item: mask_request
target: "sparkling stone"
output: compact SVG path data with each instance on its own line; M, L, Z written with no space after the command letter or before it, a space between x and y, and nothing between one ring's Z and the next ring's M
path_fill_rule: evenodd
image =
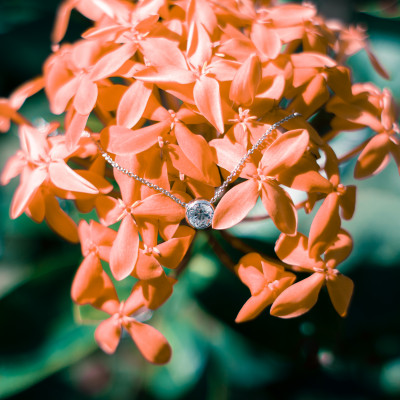
M198 229L206 229L211 225L214 213L214 208L212 204L206 200L199 199L191 201L187 206L186 209L186 220L193 228Z

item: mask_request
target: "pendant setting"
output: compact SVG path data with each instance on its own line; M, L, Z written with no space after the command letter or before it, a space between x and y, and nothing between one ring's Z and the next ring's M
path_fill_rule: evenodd
M214 206L208 201L204 199L196 199L189 202L186 206L186 220L190 226L196 229L205 229L211 226L213 218L214 212Z

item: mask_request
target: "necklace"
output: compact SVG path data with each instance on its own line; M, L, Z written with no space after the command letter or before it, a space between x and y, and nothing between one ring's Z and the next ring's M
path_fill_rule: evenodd
M186 209L186 220L189 225L196 229L205 229L211 226L214 213L214 205L223 194L225 190L244 164L249 156L252 155L272 131L290 119L301 116L301 114L295 112L272 125L243 156L229 175L222 184L222 185L215 189L215 194L209 201L205 199L195 199L186 203L167 190L145 179L124 168L112 159L112 158L101 146L96 140L95 143L104 158L112 167L147 186L167 196Z

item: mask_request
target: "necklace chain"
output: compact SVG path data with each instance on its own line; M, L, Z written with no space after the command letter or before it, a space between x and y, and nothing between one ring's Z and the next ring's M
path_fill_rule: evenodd
M229 175L222 184L222 185L215 189L215 193L209 203L214 204L223 194L229 184L237 174L246 161L258 148L272 131L284 123L291 119L301 116L302 115L296 112L269 126L270 127L244 155ZM122 173L163 194L167 196L186 209L189 203L186 203L167 190L139 176L118 164L101 146L97 141L94 141L105 160L114 168Z

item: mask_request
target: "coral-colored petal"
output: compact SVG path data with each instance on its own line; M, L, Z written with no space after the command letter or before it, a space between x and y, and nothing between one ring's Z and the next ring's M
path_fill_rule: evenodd
M212 53L211 41L209 36L205 28L201 24L193 23L190 26L187 41L187 56L192 66L197 67L201 67L210 60Z
M132 321L128 324L124 324L124 328L128 331L139 350L147 361L157 364L164 364L168 362L171 356L172 352L171 348L165 337L157 330L151 326L136 321Z
M316 261L310 258L308 254L308 238L304 235L298 232L296 236L288 236L284 234L281 234L275 245L275 251L279 258L284 262L288 264L296 266L300 266L305 269L310 270L316 265Z
M388 73L375 56L369 48L368 45L365 49L368 55L370 61L376 72L382 76L384 78L388 80L390 79L390 75Z
M307 312L316 304L320 290L325 282L325 275L322 273L315 273L307 278L290 286L279 295L273 304L270 311L271 315L277 316L283 318L290 318L297 317Z
M199 168L209 182L215 186L219 186L220 184L218 169L214 161L214 157L212 151L204 137L193 133L182 123L176 123L174 131L177 140L180 147L186 156L191 160L193 164Z
M265 287L261 292L249 298L246 302L242 307L237 316L235 320L236 323L239 323L251 320L255 318L268 306L273 302L274 297L272 292Z
M317 74L317 75L313 77L304 90L294 99L290 105L290 110L298 112L302 114L306 118L307 118L314 114L317 109L318 109L329 100L330 96L329 90L327 89L325 79L321 74Z
M387 164L389 160L388 154L390 141L386 134L378 134L371 139L365 147L361 153L358 159L355 167L354 174L355 178L360 179L365 178L371 175L376 174L382 170Z
M115 317L110 317L100 323L95 332L95 339L100 348L105 352L109 354L114 353L119 343L121 334L121 326L117 321Z
M139 240L139 236L137 227L133 219L129 214L123 218L120 226L110 254L110 269L113 275L117 280L121 280L127 277L133 270L138 256Z
M44 197L41 191L39 190L38 189L33 197L28 206L28 210L26 210L27 215L34 221L37 223L41 223L45 217L45 206Z
M55 114L60 114L64 112L70 99L75 95L79 87L79 78L73 77L57 90L54 97L49 102L51 112Z
M66 146L68 150L74 149L79 141L86 126L87 120L88 122L89 115L82 115L75 111L73 115L69 122L66 121L66 130L65 134L66 140Z
M157 138L170 130L170 121L163 121L137 130L133 130L120 126L111 126L102 131L102 137L104 138L104 142L108 143L106 147L110 152L121 155L136 154L146 150L157 142Z
M139 251L138 258L132 275L141 280L153 279L158 277L162 275L164 271L160 265L160 263L156 260L154 256L150 254L150 255L145 254L141 251Z
M256 54L252 54L238 70L235 75L230 88L229 99L240 105L252 104L262 77L261 63L259 58Z
M226 136L222 139L215 139L209 142L210 147L214 148L215 150L218 165L223 168L230 172L234 170L238 163L246 152L246 148L241 144L235 141L234 143ZM256 152L248 158L241 171L240 176L243 177L249 177L253 176L257 174L257 165L260 158L256 156Z
M186 84L193 83L196 79L195 75L190 71L172 66L161 66L157 67L150 67L142 70L134 74L134 77L139 80L156 83L182 84Z
M61 189L80 192L92 194L98 194L99 192L97 188L92 184L75 172L63 161L57 161L49 164L49 175L50 179L55 186Z
M77 304L90 304L110 314L118 312L119 308L119 301L114 287L109 277L103 270L99 259L95 253L91 252L87 257L85 257L78 269L71 287L71 297Z
M327 83L330 88L339 96L343 99L348 100L352 99L351 83L350 72L349 68L341 66L336 66L336 67L329 69L327 75Z
M255 205L258 198L258 182L254 179L250 179L230 189L222 198L215 210L212 225L214 229L226 229L235 225L241 221Z
M120 206L118 200L112 197L108 196L101 196L101 195L96 198L95 202L95 206L101 223L108 226L118 221L122 214L123 210Z
M297 161L301 158L307 147L309 142L309 136L307 131L302 129L295 129L297 130L288 131L273 142L271 146L269 146L262 157L260 165L264 175L273 176L282 171L284 171L296 164Z
M340 199L339 199L342 212L342 217L347 220L351 219L353 215L355 210L356 194L356 186L354 185L348 185L350 186L346 186L346 190L344 194L340 196Z
M168 197L161 193L157 193L148 197L143 201L139 204L134 207L133 212L135 216L139 216L143 218L152 217L161 219L167 221L180 221L184 217L185 209L174 201Z
M308 242L310 258L316 258L324 252L335 239L341 226L341 220L339 214L339 197L337 193L330 193L323 202L315 216L310 228L309 239L309 244Z
M92 111L95 106L98 94L98 90L97 85L85 77L80 81L79 86L74 98L73 104L77 112L82 115L87 115Z
M67 1L64 1L58 8L54 27L51 36L52 43L59 43L63 38L66 32L68 25L72 9L75 7L77 1L71 0Z
M329 247L325 253L325 263L329 265L331 268L335 268L339 264L345 260L350 254L352 250L353 246L353 241L349 233L341 228L335 240Z
M327 286L330 298L335 309L341 317L345 317L347 314L348 307L351 299L354 287L353 281L349 278L341 274L330 276L327 282Z
M140 81L136 81L130 85L123 95L120 101L117 111L116 120L118 125L126 127L131 128L140 120L147 105L147 102L152 92L153 85L151 84Z
M156 246L156 251L155 256L160 263L164 266L168 268L175 268L179 265L187 251L192 240L194 235L194 231L188 227L183 226L178 229L177 234L173 236L179 235L181 237L175 237Z
M43 77L38 77L27 82L18 87L10 96L10 103L14 109L18 109L22 106L27 98L33 95L43 88L45 83Z
M265 278L262 272L261 263L261 256L257 253L248 253L240 259L239 264L235 268L235 270L238 275L240 279L250 290L252 296L259 294L265 285Z
M169 277L164 273L158 278L145 281L141 281L137 283L143 287L143 293L145 300L147 308L154 310L159 308L171 295L173 291L173 287L177 280L173 278Z
M56 198L51 195L47 195L49 196L45 196L45 208L46 210L45 215L46 221L51 228L58 234L67 240L76 243L79 241L77 226L70 216L65 213L61 208Z
M274 223L281 232L290 235L295 235L297 230L297 212L292 200L288 193L275 182L266 182L262 184L261 199L263 204Z
M216 129L220 133L224 132L224 126L221 103L220 91L218 82L214 79L204 75L202 75L195 83L193 94L196 105L199 110Z
M176 43L169 40L165 38L154 38L150 37L145 40L141 41L140 46L141 52L145 58L147 66L148 65L159 67L168 66L173 66L180 69L187 69L187 65L184 56L181 51L178 47Z
M96 64L92 70L90 74L90 78L93 82L113 75L113 73L119 69L125 62L135 54L137 48L137 44L133 41L124 44L118 47L117 49L110 52L103 56Z
M262 24L254 23L251 30L251 38L257 48L262 54L270 59L275 59L279 55L281 48L281 41L277 33L273 30L269 28Z
M326 178L319 174L318 170L319 168L318 164L313 160L303 157L296 165L294 169L283 170L278 176L278 181L282 184L289 187L309 193L313 193L317 192L324 193L328 193L332 191L332 184Z
M47 172L43 169L36 168L38 169L32 170L26 169L21 176L21 180L20 184L16 190L12 201L10 213L11 218L14 219L21 215L29 204L35 194L37 190L43 183L47 176Z

